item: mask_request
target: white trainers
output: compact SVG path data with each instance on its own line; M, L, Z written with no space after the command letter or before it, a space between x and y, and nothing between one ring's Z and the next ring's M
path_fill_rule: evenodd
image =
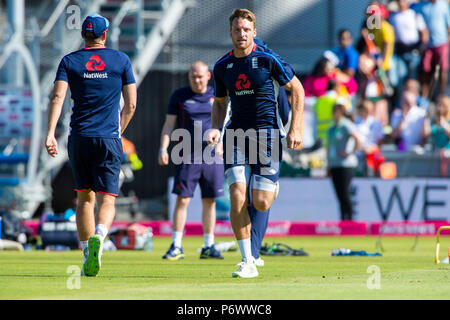
M238 270L232 273L232 277L237 278L235 277L248 278L253 278L258 276L258 273L254 259L250 261L243 261L238 264L239 267Z
M261 259L261 257L257 257L259 258L255 259L255 265L258 267L263 267L264 265L264 261L265 260Z

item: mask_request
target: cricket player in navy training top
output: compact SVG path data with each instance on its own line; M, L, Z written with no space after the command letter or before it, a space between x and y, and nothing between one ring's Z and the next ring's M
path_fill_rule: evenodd
M53 157L58 156L58 147L55 135L55 129L60 116L68 86L70 90L73 103L68 144L69 161L72 169L77 196L76 219L78 234L82 247L84 258L81 274L87 276L96 276L101 268L102 245L115 216L115 200L119 193L119 176L123 152L122 147L121 136L134 114L136 107L136 86L132 68L129 58L126 54L105 47L106 35L109 25L108 19L96 14L86 17L83 23L81 35L85 42L84 48L64 56L59 65L56 76L49 109L46 143L47 152ZM94 209L96 200L98 208L98 225L95 224ZM124 99L124 107L120 109L121 93Z
M207 136L207 142L211 145L217 144L221 137L220 129L226 116L228 99L231 99L231 120L227 126L223 137L225 177L230 189L230 221L242 255L242 260L237 271L232 273L233 277L253 278L259 275L251 249L251 225L248 208L261 212L269 210L278 192L278 179L281 162L281 138L286 136L287 148L298 149L302 147L302 135L304 92L303 87L290 66L271 50L264 46L257 45L253 42L256 35L255 15L247 9L235 9L229 19L230 25L230 34L233 44L233 50L220 59L214 67L215 98L212 113L212 127ZM278 113L276 96L279 85L291 92L291 125L286 135Z
M223 195L224 173L223 163L206 163L203 155L208 144L203 140L204 133L211 128L211 112L214 99L214 89L207 84L212 77L207 65L201 61L197 61L191 65L189 73L189 86L178 89L171 96L165 122L161 134L161 141L158 160L160 165L169 165L169 157L168 148L170 141L170 136L174 129L183 129L187 134L180 143L185 144L187 154L183 154L184 160L175 165L175 178L172 192L178 195L173 215L173 237L171 246L162 258L169 260L177 260L185 258L182 246L182 239L187 213L187 208L197 185L200 185L202 200L202 221L204 236L204 245L200 254L200 258L214 258L223 259L223 255L214 247L214 230L216 219L216 202L215 198ZM198 151L198 160L194 155Z

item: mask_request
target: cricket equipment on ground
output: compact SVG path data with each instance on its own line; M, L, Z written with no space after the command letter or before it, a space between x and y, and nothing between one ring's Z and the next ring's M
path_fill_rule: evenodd
M450 226L442 226L438 229L436 239L436 247L435 260L435 264L439 264L440 262L439 258L440 240L440 234L441 230L450 230Z
M268 245L267 242L265 245L261 247L260 252L261 255L286 256L290 256L288 255L297 256L309 256L309 254L303 250L303 248L298 249L294 249L287 245L282 243L273 243L272 245Z
M254 259L251 260L243 261L238 264L237 266L239 266L238 270L232 273L232 277L234 278L238 277L243 278L253 278L258 276L258 273Z
M102 244L102 239L100 235L94 235L90 237L88 242L89 254L84 264L83 263L82 273L86 276L96 276L100 270L101 266Z
M184 259L184 255L183 250L182 248L177 247L172 243L166 254L161 258L173 261L176 260Z
M381 256L382 254L378 252L373 253L369 253L363 250L359 250L357 251L345 248L341 248L337 249L332 249L330 254L332 255L330 256Z

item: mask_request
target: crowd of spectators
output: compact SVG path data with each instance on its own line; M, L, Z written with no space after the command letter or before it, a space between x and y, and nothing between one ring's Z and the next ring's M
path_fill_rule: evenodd
M371 1L368 5L358 34L354 35L347 29L340 30L338 34L339 45L324 52L311 71L303 81L306 96L315 98L312 110L316 119L316 139L321 139L324 146L330 150L329 131L337 124L333 116L333 106L342 105L346 118L353 122L361 143L360 149L354 151L360 161L379 153L383 144L395 145L397 152L411 152L427 144L440 153L442 175L447 175L447 167L450 151L450 95L447 91L449 56L450 11L448 0L392 0L390 1Z

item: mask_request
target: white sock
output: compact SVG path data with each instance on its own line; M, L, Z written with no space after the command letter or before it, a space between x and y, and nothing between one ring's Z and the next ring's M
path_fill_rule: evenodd
M104 240L108 233L108 229L107 229L106 225L102 224L98 224L95 229L95 233L96 235L100 235L102 238L102 240Z
M205 248L208 247L212 246L214 243L214 234L204 234L204 246Z
M237 240L241 253L242 259L244 261L253 261L254 259L251 252L251 242L250 238L247 239Z
M176 247L177 247L181 248L182 246L182 242L183 232L173 232L173 242L175 246Z
M84 260L85 262L87 258L89 253L88 246L88 240L84 241L79 241L81 242L81 246L84 258Z

